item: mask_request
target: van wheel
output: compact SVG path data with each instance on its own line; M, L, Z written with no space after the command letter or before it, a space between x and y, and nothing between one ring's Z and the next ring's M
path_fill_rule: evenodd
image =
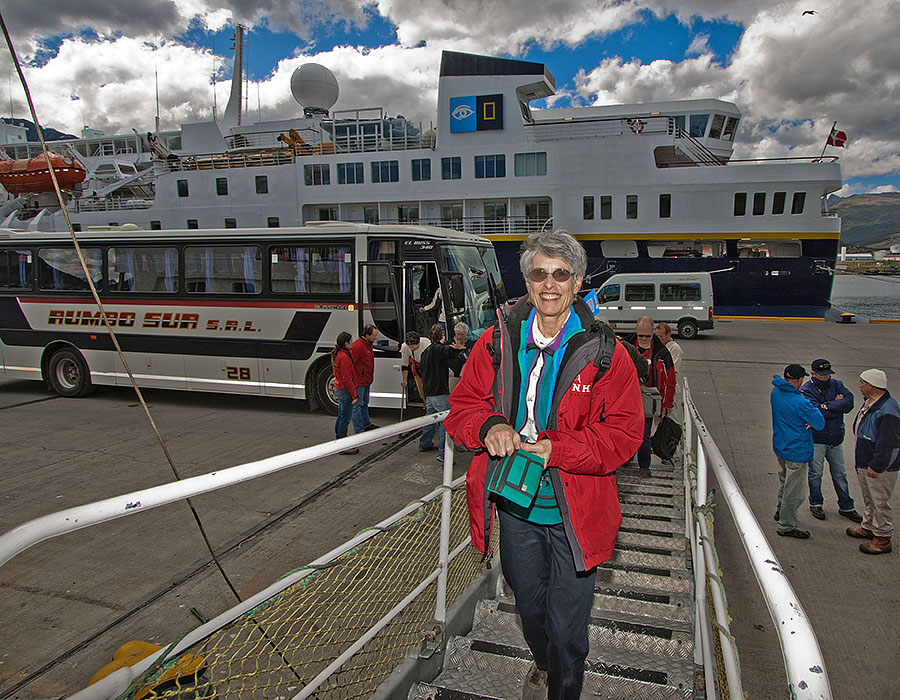
M679 322L677 329L679 337L686 340L695 338L699 332L698 324L693 320L687 319Z
M318 403L321 408L331 415L337 415L338 411L338 402L336 393L334 376L330 365L325 365L319 371L316 376L316 388Z
M48 367L48 381L53 390L65 397L78 398L86 396L94 392L97 388L91 383L90 373L86 363L80 353L71 349L60 349L51 356Z

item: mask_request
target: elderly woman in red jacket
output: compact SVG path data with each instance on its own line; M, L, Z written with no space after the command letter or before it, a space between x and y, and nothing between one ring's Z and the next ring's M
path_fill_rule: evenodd
M338 400L338 413L335 425L335 433L337 440L347 436L353 408L358 399L356 390L357 380L352 357L350 352L352 337L349 332L341 332L337 338L336 345L331 352L331 360L332 368L335 379L335 388ZM341 454L355 454L359 452L358 448L352 448L341 452Z
M595 566L611 557L621 519L614 472L642 443L643 409L634 362L609 328L594 320L588 305L577 295L586 270L586 254L578 241L565 230L531 234L520 260L528 294L513 307L499 311L496 325L484 332L471 351L462 378L450 396L450 412L443 425L456 441L475 453L466 478L472 543L488 556L495 505L500 517L500 555L504 577L513 589L525 637L535 659L522 691L525 699L577 700L580 696L585 658L588 652L588 623L593 599ZM489 493L485 483L498 461L521 448L543 458L545 467L535 501L527 509Z

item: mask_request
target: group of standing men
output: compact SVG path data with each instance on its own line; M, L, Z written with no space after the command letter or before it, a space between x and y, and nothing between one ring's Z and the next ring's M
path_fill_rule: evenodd
M827 460L838 503L838 513L861 525L846 529L847 536L868 540L859 546L860 552L876 555L892 551L893 520L890 500L900 469L900 408L888 391L886 374L880 369L867 369L858 376L863 403L853 422L855 467L865 506L863 515L859 515L850 496L843 455L844 417L854 409L854 397L841 381L834 378L831 363L826 359L816 359L811 366L811 378L802 365L792 363L784 369L783 376L774 375L771 397L773 429L773 446L779 465L780 484L775 515L778 535L800 539L808 539L811 533L798 527L797 511L808 487L810 513L817 519L826 520L822 490L823 467Z

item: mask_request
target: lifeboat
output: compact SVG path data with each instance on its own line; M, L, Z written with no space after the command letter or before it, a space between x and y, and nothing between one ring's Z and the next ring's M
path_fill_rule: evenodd
M53 184L45 156L40 155L30 159L14 159L0 160L0 185L12 195L53 191ZM69 190L86 178L85 168L75 160L52 152L49 156L61 190Z

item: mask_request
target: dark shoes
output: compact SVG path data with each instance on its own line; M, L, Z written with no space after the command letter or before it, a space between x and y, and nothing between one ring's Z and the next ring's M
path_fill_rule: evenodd
M650 468L640 468L639 471L639 476L642 478L648 478L652 477L652 472Z
M810 506L810 511L814 518L821 520L826 520L826 514L821 506Z
M871 542L865 543L860 545L859 548L861 552L874 555L889 553L892 551L891 538L887 537L882 537L874 536Z
M419 452L426 452L433 451L437 450L437 446L436 446L432 444L425 447L424 448L420 446L419 448Z
M854 509L846 511L842 510L838 511L840 515L845 517L857 523L861 523L863 521L863 517Z
M526 675L522 696L523 700L547 700L548 696L548 677L547 672L537 668L533 662Z
M369 431L374 430L378 428L379 427L374 424L370 424L364 428L364 431Z
M874 533L869 530L865 528L860 527L858 528L847 528L846 534L851 537L863 539L869 539L871 540L875 538Z
M799 539L806 539L810 537L810 533L807 531L795 528L790 530L784 531L776 531L779 536L796 538Z
M350 448L346 450L344 450L339 452L340 455L354 455L359 454L359 448Z

